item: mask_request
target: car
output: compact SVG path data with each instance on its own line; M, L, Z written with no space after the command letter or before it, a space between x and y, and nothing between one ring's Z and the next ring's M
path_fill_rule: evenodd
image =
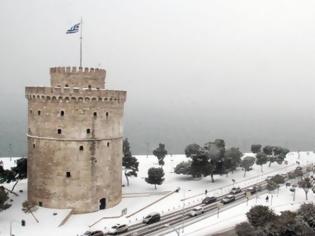
M96 231L87 231L81 236L104 236L104 235L103 231L98 230Z
M296 167L296 170L302 170L304 169L300 166Z
M232 194L236 194L241 192L242 190L241 191L240 187L233 187L230 193Z
M108 234L113 235L123 233L128 231L128 225L126 224L117 224L115 225L114 225L109 229Z
M188 215L193 217L204 213L204 208L201 206L197 206L199 207L194 207L188 214Z
M226 204L232 202L236 200L234 195L231 194L226 196L221 200L221 203Z
M217 198L215 197L207 197L202 200L202 204L207 205L213 203L217 201Z
M292 183L288 182L285 184L287 188L288 187L292 185L290 184Z
M257 187L256 186L252 186L248 188L247 187L246 191L252 193L250 194L255 194L257 191Z
M145 217L144 216L143 223L148 224L150 224L160 221L161 216L160 215L160 214L156 212L153 212L149 214Z

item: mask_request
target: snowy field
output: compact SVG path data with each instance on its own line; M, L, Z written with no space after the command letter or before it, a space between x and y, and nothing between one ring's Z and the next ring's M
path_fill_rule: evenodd
M125 222L129 224L133 224L141 221L146 214L153 211L157 211L163 214L183 208L183 199L185 199L185 205L188 206L199 203L205 196L205 191L207 188L208 196L212 195L217 196L229 192L232 187L232 179L236 180L235 186L244 187L263 180L268 176L278 173L283 173L293 170L297 167L296 161L299 161L303 166L315 162L315 156L313 152L300 152L300 156L296 153L289 153L286 158L288 165L274 163L268 168L268 164L264 165L264 171L262 174L260 166L254 166L252 171L247 172L245 179L243 176L244 172L240 168L232 174L219 176L215 175L215 181L213 184L210 177L203 178L198 181L188 176L176 175L173 171L174 167L180 162L184 160L189 160L183 155L166 156L164 169L165 173L165 182L155 190L153 185L147 184L144 179L147 175L147 170L151 167L158 166L156 157L152 156L136 156L140 162L139 168L138 178L130 178L130 186L123 187L123 198L120 204L110 209L101 210L95 213L72 215L64 225L59 226L70 210L49 209L40 207L33 213L39 222L34 219L30 213L24 213L21 209L21 205L27 198L27 180L24 180L17 184L16 191L20 196L10 195L12 206L7 210L0 212L0 236L9 234L11 224L13 233L17 236L34 236L45 235L49 236L62 235L79 235L87 230L103 230L118 222ZM252 199L247 206L246 203L237 206L222 212L219 217L213 216L185 228L184 235L206 235L226 229L246 219L245 214L252 205L259 204L265 204L264 200L266 196L261 196L257 199ZM303 190L298 189L296 195L296 200L293 204L291 192L284 188L280 190L279 195L273 198L273 207L277 212L286 209L298 208L299 204L303 202L305 198ZM14 165L14 158L2 158L5 169ZM182 188L180 193L169 194L178 187ZM127 215L120 217L122 209L127 208ZM150 204L158 200L167 195L167 197L146 208ZM26 226L22 227L20 223L22 219L26 221ZM313 193L309 193L309 197L310 201L314 199ZM14 183L6 185L9 189ZM122 184L127 185L124 177ZM109 217L109 219L101 219L104 217Z

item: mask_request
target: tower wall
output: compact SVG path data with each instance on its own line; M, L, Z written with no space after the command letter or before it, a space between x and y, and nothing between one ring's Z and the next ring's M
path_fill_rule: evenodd
M28 199L48 208L72 208L77 213L91 212L100 209L100 199L106 198L106 207L112 207L121 201L121 172L123 128L123 110L127 92L98 89L70 88L32 87L26 87L26 96L28 103ZM81 79L78 74L74 76Z
M88 88L92 88L105 89L105 81L106 71L102 69L94 68L86 68L78 67L80 68L72 67L53 67L55 68L50 68L51 84L52 87L67 87Z

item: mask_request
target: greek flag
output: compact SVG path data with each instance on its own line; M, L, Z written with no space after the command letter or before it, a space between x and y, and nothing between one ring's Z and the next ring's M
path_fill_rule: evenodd
M66 35L67 34L77 33L79 30L80 23L78 23L76 24L66 31Z

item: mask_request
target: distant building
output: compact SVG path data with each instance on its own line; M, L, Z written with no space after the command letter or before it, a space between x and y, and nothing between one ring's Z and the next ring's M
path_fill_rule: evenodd
M51 208L71 208L76 213L91 212L114 206L121 201L121 183L123 124L123 111L126 98L126 91L105 90L105 77L106 73L103 69L67 67L50 68L51 87L26 87L26 97L28 101L28 130L27 134L28 146L28 200L32 201L41 206Z

